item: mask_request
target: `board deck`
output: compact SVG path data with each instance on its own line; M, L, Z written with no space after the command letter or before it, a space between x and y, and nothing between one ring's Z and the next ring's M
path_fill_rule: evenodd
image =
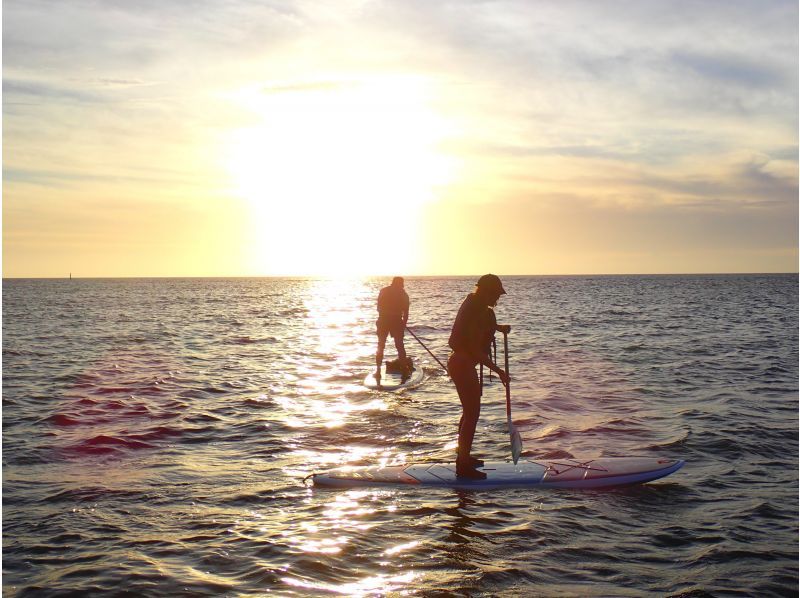
M459 488L502 488L525 487L554 488L600 488L643 483L667 476L681 468L685 464L682 460L641 457L610 457L584 460L575 459L533 460L520 460L516 465L510 462L487 463L479 469L488 475L484 480L457 478L454 463L411 464L381 467L349 467L311 475L315 486L334 487L382 486L391 485L420 485Z
M417 365L407 378L404 379L399 373L387 372L385 362L381 367L381 379L379 385L374 375L374 370L370 371L365 378L363 384L368 388L378 390L386 390L388 391L412 388L421 384L424 379L424 371L421 366Z

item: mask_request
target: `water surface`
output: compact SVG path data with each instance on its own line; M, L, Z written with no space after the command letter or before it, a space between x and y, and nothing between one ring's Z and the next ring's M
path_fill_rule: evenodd
M709 276L511 277L497 311L499 322L511 324L510 350L515 421L523 430L526 457L660 456L687 460L683 470L652 484L606 491L397 489L329 490L306 488L301 480L310 473L338 465L453 459L460 406L453 387L436 362L409 336L405 344L429 376L421 388L398 394L369 391L360 386L374 353L374 299L385 280L223 279L5 280L3 284L3 584L5 596L115 595L158 596L362 595L689 596L797 596L798 586L798 304L796 275ZM412 329L442 361L454 314L475 278L408 278ZM487 384L474 452L488 459L508 459L504 390L496 380Z

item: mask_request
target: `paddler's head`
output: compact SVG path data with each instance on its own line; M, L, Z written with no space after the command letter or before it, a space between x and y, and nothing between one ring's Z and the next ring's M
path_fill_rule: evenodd
M398 276L399 277L394 277L392 281L391 286L399 288L404 288L404 280L403 278Z
M475 291L478 297L489 306L495 306L501 295L506 294L500 279L497 275L491 274L485 274L479 278Z

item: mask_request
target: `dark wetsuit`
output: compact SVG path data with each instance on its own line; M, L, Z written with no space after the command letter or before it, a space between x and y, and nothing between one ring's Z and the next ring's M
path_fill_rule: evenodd
M386 340L389 333L393 337L399 358L405 361L406 355L403 342L405 327L409 312L410 302L408 295L402 287L388 286L381 289L378 296L377 307L379 315L376 324L378 339L377 364L381 363Z
M448 361L448 371L456 387L462 406L462 414L459 425L458 446L459 459L464 459L469 456L480 411L481 386L475 366L479 363L476 356L489 354L490 347L497 325L494 312L490 307L481 304L473 292L463 301L455 320L448 343L453 351Z

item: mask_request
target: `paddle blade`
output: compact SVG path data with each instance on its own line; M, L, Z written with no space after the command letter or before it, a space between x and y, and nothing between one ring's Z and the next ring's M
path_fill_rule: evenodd
M522 448L522 439L520 434L512 425L510 429L511 452L512 454L513 463L517 464L521 454Z

